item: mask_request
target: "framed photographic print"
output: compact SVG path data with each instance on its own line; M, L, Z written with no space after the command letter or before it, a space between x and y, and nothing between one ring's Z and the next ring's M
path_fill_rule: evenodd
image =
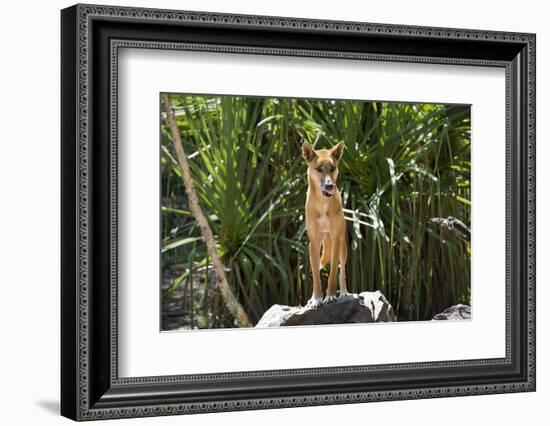
M132 417L528 391L535 391L535 35L531 34L86 5L76 5L61 11L62 85L62 340L61 413L74 420Z

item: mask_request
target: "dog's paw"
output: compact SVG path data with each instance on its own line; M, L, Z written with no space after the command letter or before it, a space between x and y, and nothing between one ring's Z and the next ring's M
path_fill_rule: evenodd
M326 296L323 301L323 304L328 304L333 303L337 301L337 299L336 295L326 295Z
M353 294L346 291L347 292L340 292L339 297L338 295L338 300L347 300L353 298Z
M305 307L307 309L316 309L321 305L322 301L322 297L311 297L313 298L309 299Z

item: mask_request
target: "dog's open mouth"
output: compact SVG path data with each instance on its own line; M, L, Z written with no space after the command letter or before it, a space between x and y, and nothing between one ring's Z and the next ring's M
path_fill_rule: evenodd
M335 194L336 190L336 186L334 185L327 185L322 188L322 193L325 197L329 198L333 196Z

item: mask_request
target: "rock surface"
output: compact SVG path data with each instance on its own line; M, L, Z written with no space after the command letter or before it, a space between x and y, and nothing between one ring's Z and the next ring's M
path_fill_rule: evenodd
M375 292L364 292L357 294L351 294L348 298L340 299L333 303L321 306L316 309L310 309L303 307L292 307L284 305L274 305L266 311L256 326L258 328L262 328L301 325L318 325L352 323L391 322L396 320L394 312L392 307L386 298L379 290Z
M433 320L467 320L471 319L471 309L469 306L461 304L457 304L446 309L442 312L434 316Z

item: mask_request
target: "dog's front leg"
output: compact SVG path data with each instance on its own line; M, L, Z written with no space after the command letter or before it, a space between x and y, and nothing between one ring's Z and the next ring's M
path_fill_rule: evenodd
M312 238L310 237L309 247L309 251L310 263L312 272L313 280L313 294L305 306L311 310L320 306L322 301L322 292L320 280L320 272L319 268L320 256L320 239Z
M329 276L326 296L322 303L326 304L331 303L337 301L336 294L336 277L338 269L339 262L340 244L340 237L331 237L331 247L332 247L330 259L331 263Z
M345 233L341 239L339 266L340 266L339 277L340 290L339 299L347 299L353 296L347 291L346 276L347 249L347 243Z

